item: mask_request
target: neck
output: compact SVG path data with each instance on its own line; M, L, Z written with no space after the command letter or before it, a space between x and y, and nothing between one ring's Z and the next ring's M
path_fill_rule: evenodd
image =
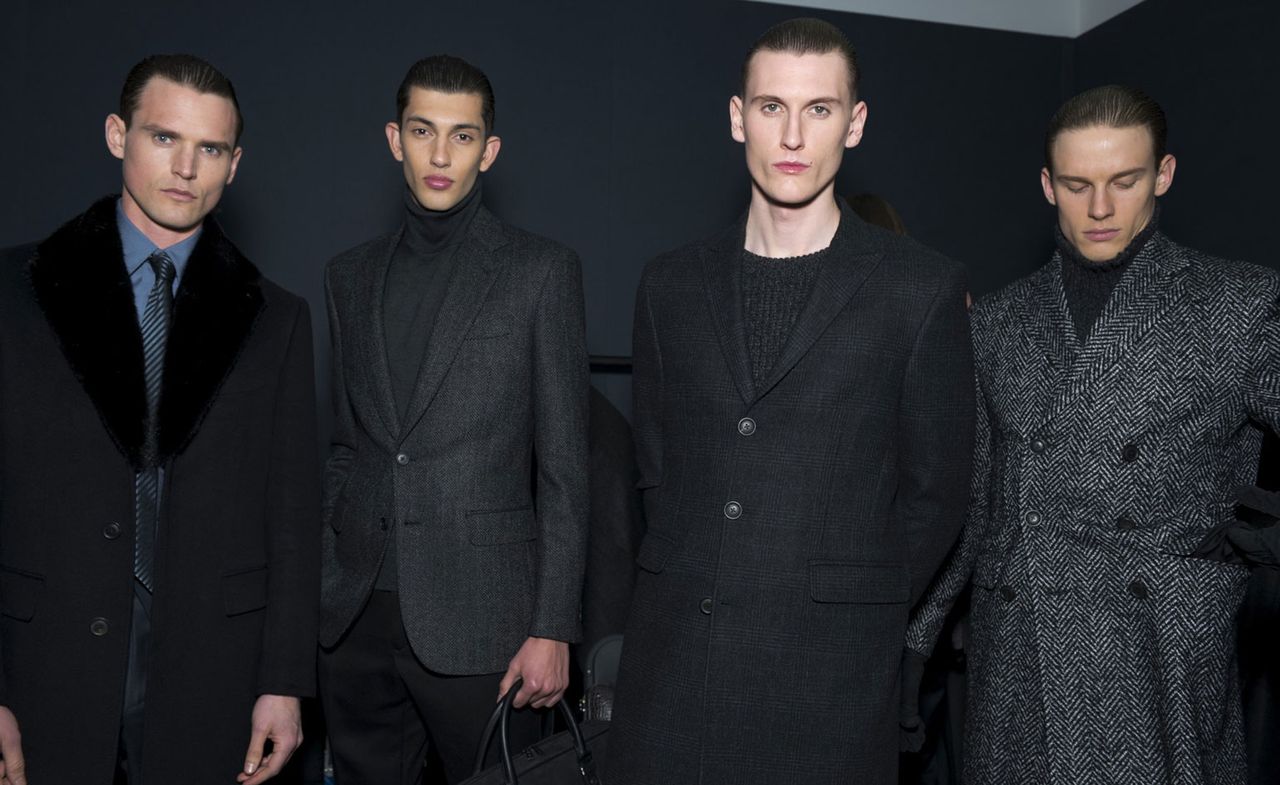
M840 210L835 200L833 183L829 185L813 199L801 205L781 204L770 200L758 188L754 188L746 226L745 249L756 255L775 258L807 255L822 250L830 245L840 223Z
M189 238L199 230L201 223L184 230L175 230L160 225L150 219L131 196L126 188L122 190L121 206L125 217L159 249L167 248Z
M481 203L480 184L478 179L471 191L452 207L439 211L427 209L418 202L411 188L405 186L406 230L405 241L414 253L429 253L460 242L471 220Z

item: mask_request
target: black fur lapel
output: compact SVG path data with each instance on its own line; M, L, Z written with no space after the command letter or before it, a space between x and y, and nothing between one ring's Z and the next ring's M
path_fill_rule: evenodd
M38 300L74 372L86 390L117 447L135 468L142 466L146 410L141 340L131 286L116 225L115 196L96 202L87 212L70 221L38 246L29 265L29 275ZM258 270L226 239L214 221L208 220L187 266L175 299L173 321L168 342L160 416L160 462L179 453L190 441L218 389L244 345L263 303Z

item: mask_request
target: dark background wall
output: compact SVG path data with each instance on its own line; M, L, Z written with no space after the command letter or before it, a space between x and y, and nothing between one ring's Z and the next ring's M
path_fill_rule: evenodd
M150 51L190 51L210 59L234 79L246 117L245 158L217 214L230 234L267 274L312 301L320 380L327 378L327 337L321 289L321 267L334 253L397 225L403 180L386 149L381 126L392 117L394 90L410 62L426 54L448 50L482 66L495 84L502 154L484 183L487 204L507 220L568 243L583 256L590 350L595 354L629 355L632 296L644 262L654 254L717 230L744 209L749 189L740 148L727 135L727 101L736 85L742 54L761 31L801 9L729 0L619 2L496 0L486 3L388 2L224 2L217 4L8 1L0 12L1 165L10 185L0 220L0 246L40 238L102 193L119 191L119 165L104 149L101 130L127 68ZM848 155L838 183L840 193L876 192L895 203L912 234L969 265L975 295L993 289L1041 265L1048 251L1052 213L1039 194L1040 141L1046 119L1061 100L1080 86L1124 79L1146 86L1169 108L1181 164L1166 214L1175 236L1214 252L1267 262L1256 208L1268 205L1259 173L1263 133L1275 127L1275 109L1250 87L1263 73L1263 33L1276 30L1277 12L1260 0L1151 0L1077 41L851 14L811 11L845 29L859 49L870 116L865 142ZM624 410L630 410L626 374L597 374L596 383Z

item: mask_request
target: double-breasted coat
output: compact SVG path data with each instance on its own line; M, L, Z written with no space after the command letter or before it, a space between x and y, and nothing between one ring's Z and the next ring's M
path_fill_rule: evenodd
M649 526L638 556L640 572L625 637L613 722L607 780L613 785L675 783L896 783L898 674L909 608L949 549L961 526L971 458L973 406L971 351L964 303L965 277L961 267L912 241L867 225L846 208L812 290L774 369L757 384L751 377L739 280L746 219L713 239L658 257L645 270L637 298L634 341L635 437Z
M1237 612L1249 577L1247 568L1192 556L1210 532L1232 520L1235 486L1254 484L1258 467L1260 426L1280 426L1280 276L1260 267L1224 262L1190 251L1155 233L1132 261L1085 341L1078 340L1068 311L1058 255L1036 273L975 304L972 316L979 396L978 434L971 509L960 545L912 620L909 644L922 653L930 648L952 599L972 574L973 588L965 762L967 781L978 783L1169 783L1180 785L1243 783L1246 779L1235 641Z
M529 635L573 642L581 635L580 607L588 522L587 437L588 369L579 260L569 248L505 224L481 206L466 231L403 422L397 413L387 361L382 302L387 273L400 233L379 238L342 254L328 264L326 286L333 351L335 430L325 476L321 644L333 647L355 620L372 590L390 536L396 536L399 599L406 635L419 661L437 673L471 675L503 671Z
M310 323L306 303L266 280L208 219L177 288L166 355L159 418L159 447L164 480L154 567L150 662L143 724L145 781L156 783L230 783L244 763L254 702L259 693L314 696L317 619L319 488ZM108 197L40 243L4 253L0 282L0 704L12 708L20 727L31 782L109 785L115 774L133 597L134 472L141 465L146 415L142 339L116 223L115 199Z

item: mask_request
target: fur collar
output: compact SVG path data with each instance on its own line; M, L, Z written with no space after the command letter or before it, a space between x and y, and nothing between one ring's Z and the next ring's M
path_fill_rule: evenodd
M142 345L131 285L116 224L115 197L106 197L63 226L38 246L27 268L38 301L58 339L69 364L91 398L116 445L134 467L142 467L146 411ZM167 345L159 420L159 464L179 454L187 447L251 332L263 304L259 271L232 245L212 219L208 219L175 295L173 318Z

